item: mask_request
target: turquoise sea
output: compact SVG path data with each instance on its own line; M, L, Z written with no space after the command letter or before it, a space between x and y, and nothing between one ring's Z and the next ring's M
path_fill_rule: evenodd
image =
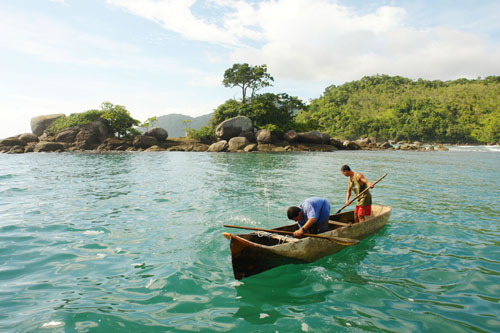
M186 153L180 152L95 154L89 153L61 153L13 155L0 154L0 330L11 332L166 332L174 331L305 332L500 332L500 149L496 147L452 147L449 152L347 151L327 153ZM340 208L345 201L346 179L338 169L346 163L373 181L384 174L389 175L373 189L374 202L392 206L392 215L384 230L354 246L310 264L282 266L240 281L233 280L228 241L221 232L241 232L221 226L227 224L269 228L287 224L286 209L312 195L329 198L333 210Z

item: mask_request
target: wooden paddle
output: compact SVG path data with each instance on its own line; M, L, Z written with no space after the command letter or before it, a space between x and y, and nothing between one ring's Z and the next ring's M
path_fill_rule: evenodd
M361 192L354 198L342 207L336 212L336 214L340 213L344 208L348 206L363 194L370 189L369 188L368 186L366 189ZM373 185L373 186L379 182L381 180L388 174L386 173L371 185Z
M327 239L334 242L344 246L350 246L359 243L359 240L339 237L331 237L320 235L304 233L303 236L317 238ZM293 233L294 232L271 229L267 229L257 228L238 226L228 225L224 225L224 227L243 229L248 230L261 231L273 233L284 234L289 234L293 235Z

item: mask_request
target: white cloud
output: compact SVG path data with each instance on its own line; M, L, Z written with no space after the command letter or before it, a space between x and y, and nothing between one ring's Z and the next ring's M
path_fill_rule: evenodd
M307 80L325 80L341 82L379 73L437 79L450 79L463 76L468 77L491 75L500 72L500 50L498 46L488 48L488 40L453 27L435 26L424 29L408 25L410 20L405 9L395 6L381 6L368 13L361 14L351 7L327 0L265 0L257 3L245 1L213 0L202 1L146 0L140 2L129 0L108 0L108 2L126 9L132 13L159 23L165 28L176 32L189 39L230 46L232 62L247 62L253 64L267 63L270 72L278 79ZM220 14L216 22L212 16L194 16L194 5L201 3L206 7L215 8Z
M65 24L41 15L30 13L0 12L0 49L11 50L30 55L49 63L66 64L86 66L101 68L139 69L158 70L169 70L178 71L180 66L179 61L172 58L152 58L143 54L140 48L131 43L120 42L107 38L79 31Z

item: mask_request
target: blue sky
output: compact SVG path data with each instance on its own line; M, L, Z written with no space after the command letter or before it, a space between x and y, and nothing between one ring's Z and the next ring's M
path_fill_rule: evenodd
M240 90L222 87L223 71L234 63L265 64L275 79L274 86L265 91L283 92L300 97L305 101L320 96L327 86L356 80L366 75L383 74L400 75L412 78L439 79L473 78L500 74L500 1L444 1L288 0L252 0L240 1L218 0L1 0L0 8L0 138L30 131L30 119L38 115L56 113L70 114L96 108L104 101L125 105L134 117L142 121L150 117L174 113L197 116L209 113L228 98L240 98Z

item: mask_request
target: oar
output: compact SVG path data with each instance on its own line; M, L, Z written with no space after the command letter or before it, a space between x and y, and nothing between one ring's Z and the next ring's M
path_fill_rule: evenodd
M370 189L369 188L368 186L366 189L361 192L354 198L342 207L336 212L336 214L340 213L344 208L348 206L363 194ZM371 185L373 185L373 186L379 182L381 180L388 174L386 173Z
M304 233L303 235L307 237L311 237L318 238L327 239L341 245L348 246L354 245L360 242L358 241L360 240L346 238L336 237L331 237L320 235ZM224 225L224 227L235 228L249 230L269 232L272 233L289 234L293 235L293 233L294 232L271 229L267 229L257 228L238 226L228 225Z

